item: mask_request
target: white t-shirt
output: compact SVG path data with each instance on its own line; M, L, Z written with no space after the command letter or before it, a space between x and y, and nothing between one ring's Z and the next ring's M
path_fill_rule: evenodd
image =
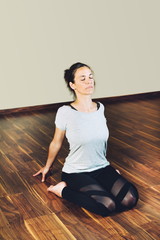
M98 169L106 167L109 163L106 158L107 142L109 134L108 127L107 129L106 119L104 115L104 106L100 103L99 109L94 112L85 113L87 112L81 112L74 109L70 105L65 105L59 108L57 112L55 121L56 127L62 130L66 130L66 137L69 143L70 148L70 152L65 161L62 171L68 173L90 172Z

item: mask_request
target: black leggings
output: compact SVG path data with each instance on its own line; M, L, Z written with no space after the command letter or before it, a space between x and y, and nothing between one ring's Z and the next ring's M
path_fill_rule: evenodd
M118 212L133 208L136 204L138 200L138 194L137 190L134 185L129 182L122 176L110 165L106 167L95 171L90 172L76 173L72 173L70 174L62 172L62 181L65 181L67 183L67 187L64 188L62 192L62 197L67 200L80 206L94 213L98 214L102 216L107 216L114 212Z

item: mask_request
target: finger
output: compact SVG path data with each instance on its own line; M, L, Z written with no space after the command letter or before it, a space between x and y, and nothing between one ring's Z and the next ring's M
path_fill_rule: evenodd
M45 175L46 174L42 173L42 182L46 181L45 180Z
M40 174L41 172L41 170L40 170L36 173L32 175L35 176L36 176Z

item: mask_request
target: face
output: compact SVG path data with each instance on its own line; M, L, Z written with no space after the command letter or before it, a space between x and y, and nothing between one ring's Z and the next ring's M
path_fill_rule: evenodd
M94 83L93 74L91 70L87 67L82 67L78 69L77 70L75 73L74 83L71 83L70 81L70 87L74 90L76 95L80 94L83 95L91 95L94 91Z

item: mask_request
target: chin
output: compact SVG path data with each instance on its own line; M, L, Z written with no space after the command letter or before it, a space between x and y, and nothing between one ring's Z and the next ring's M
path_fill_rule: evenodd
M87 92L86 95L92 95L93 93L93 91L89 91L91 92Z
M88 92L92 94L94 91L95 90L92 89L88 90Z

